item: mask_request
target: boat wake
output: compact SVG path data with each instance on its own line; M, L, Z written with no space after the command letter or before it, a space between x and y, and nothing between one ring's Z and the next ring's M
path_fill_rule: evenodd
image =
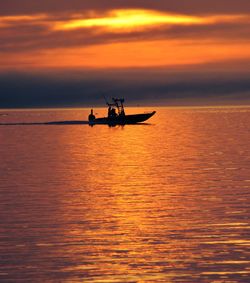
M8 123L0 123L0 126L6 126L27 125L86 125L84 124L88 125L90 123L87 121L52 121L48 122L26 122Z
M94 125L92 124L90 124L89 121L50 121L48 122L25 122L7 123L0 123L0 126L21 126L43 125L87 125L92 126ZM151 125L148 123L136 123L133 125ZM97 124L99 123L94 124L95 125L99 125ZM101 125L103 124L103 123L98 124ZM112 125L115 126L117 126L116 125ZM118 125L120 124L116 124Z

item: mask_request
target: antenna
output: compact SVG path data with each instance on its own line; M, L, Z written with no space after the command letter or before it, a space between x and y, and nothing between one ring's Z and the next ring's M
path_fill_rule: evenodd
M103 93L103 97L107 105L109 105L109 104L104 94Z

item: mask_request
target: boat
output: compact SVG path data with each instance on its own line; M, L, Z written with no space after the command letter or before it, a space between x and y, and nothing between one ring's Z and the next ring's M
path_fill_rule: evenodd
M106 101L106 103L108 107L108 116L106 117L98 118L97 119L93 113L93 109L91 109L91 112L88 118L90 118L88 120L90 125L99 124L117 125L134 124L140 123L146 121L156 113L156 111L148 112L148 113L125 115L124 104L124 99L122 98L112 98L112 103L110 103Z

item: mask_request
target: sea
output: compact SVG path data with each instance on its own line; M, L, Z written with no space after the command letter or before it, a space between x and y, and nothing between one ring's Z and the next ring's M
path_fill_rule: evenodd
M100 283L141 282L182 282L186 283L205 282L250 282L250 107L221 106L217 107L151 107L128 108L126 113L140 113L156 109L156 114L143 124L111 127L107 125L70 124L49 125L44 122L59 121L86 120L91 109L60 109L0 110L0 282L96 282ZM105 115L106 109L93 109L97 116Z

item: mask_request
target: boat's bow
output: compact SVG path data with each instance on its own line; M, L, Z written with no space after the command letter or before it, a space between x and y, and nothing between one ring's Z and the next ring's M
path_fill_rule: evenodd
M157 112L155 111L148 113L137 114L127 115L125 117L125 123L128 124L134 124L146 121L147 120L151 117Z

